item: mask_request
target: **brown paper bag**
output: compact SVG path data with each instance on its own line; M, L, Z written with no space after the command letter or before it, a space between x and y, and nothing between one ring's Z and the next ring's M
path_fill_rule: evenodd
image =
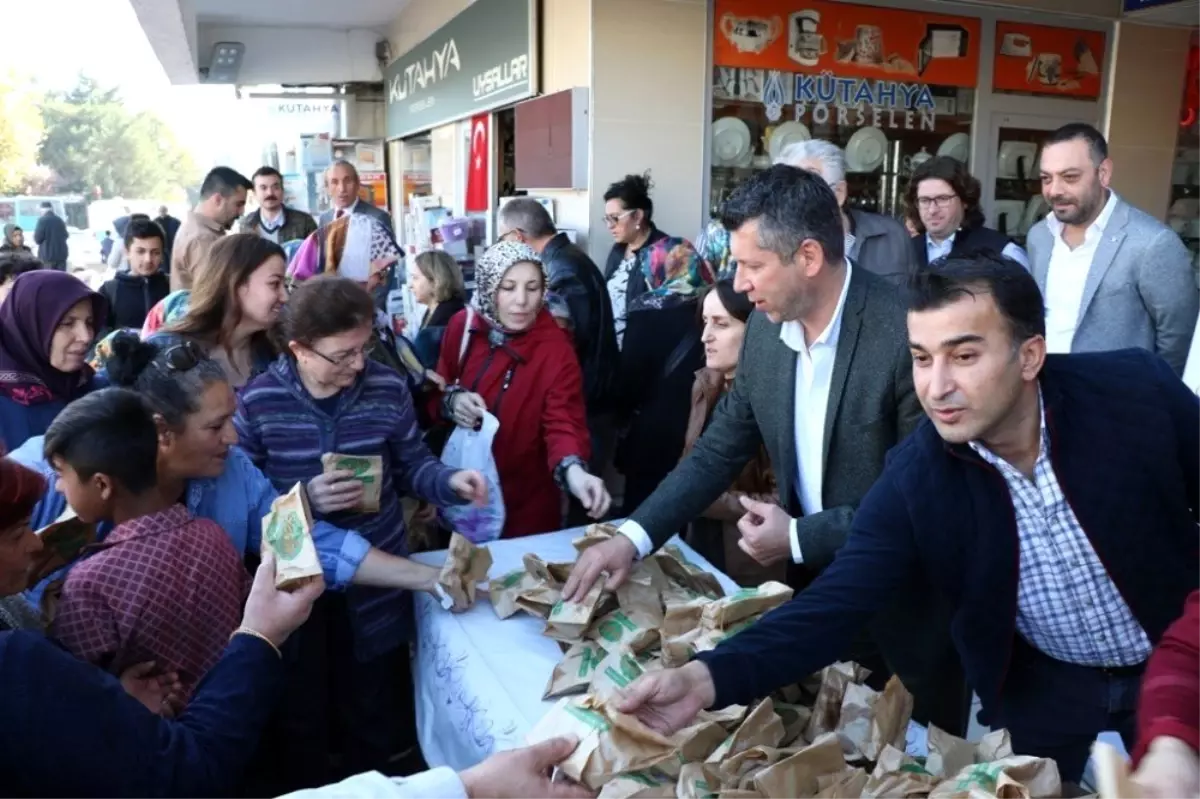
M702 597L698 597L684 601L671 601L666 604L664 616L660 631L664 639L674 638L697 629L704 610L715 601Z
M864 797L926 797L941 780L920 766L916 760L898 748L888 745L880 755L870 779L860 793ZM931 726L930 733L935 729Z
M581 537L573 539L572 544L576 551L581 554L585 550L595 545L609 540L613 535L617 534L615 526L608 524L592 524L586 528L584 535Z
M1010 733L1005 729L991 731L982 737L976 747L974 762L989 762L1014 756Z
M701 711L697 716L697 722L704 721L710 721L718 724L728 731L731 731L741 724L748 711L747 706L731 705L724 708L716 710Z
M298 482L288 493L279 496L272 502L270 512L262 519L262 550L272 550L276 560L276 587L281 590L291 590L322 574L322 568L311 534L313 522L303 484Z
M362 500L353 510L360 513L376 513L380 510L383 470L383 460L381 456L364 456L333 453L325 453L321 458L324 473L341 470L353 472L355 479L363 485Z
M94 524L87 524L79 520L74 511L69 506L55 521L35 532L42 544L42 550L33 556L27 587L32 588L58 569L75 562L87 547L96 542L96 528Z
M783 720L775 713L772 700L768 698L763 700L752 710L738 729L721 744L705 762L716 764L729 757L756 746L778 747L784 735Z
M676 799L709 799L716 796L721 787L720 778L714 767L703 763L689 763L681 767L676 788Z
M854 663L846 662L837 662L822 670L820 685L805 734L806 739L814 741L820 736L837 728L844 696L847 685L861 683L869 676L869 671Z
M909 755L903 750L889 744L883 750L876 761L876 765L871 777L881 777L908 767L914 767L919 771L927 771L917 763L916 759Z
M533 588L536 584L532 577L523 569L519 569L492 580L489 584L489 597L496 615L501 619L506 619L518 612L517 599L522 592Z
M607 782L599 794L597 799L673 799L676 795L676 783L674 779L668 779L653 770L626 773L618 776Z
M803 740L803 733L811 715L811 708L802 705L777 702L774 703L775 712L779 714L784 724L784 736L781 742L781 746L789 747L794 745L796 741L801 741L804 746L808 742Z
M744 588L731 595L712 602L704 609L700 624L710 630L726 630L741 621L761 615L791 599L793 592L792 587L776 582L767 582L755 588Z
M637 579L629 579L616 590L617 606L627 613L637 614L645 619L655 627L661 627L664 615L660 591L653 585L651 576L647 572L639 575Z
M740 787L744 784L753 785L753 776L763 769L795 753L799 750L780 749L766 746L756 746L729 757L715 765L723 785Z
M605 657L592 674L589 693L606 702L612 701L617 694L625 689L646 671L631 649L627 646L622 645L610 649Z
M456 607L471 607L475 602L478 583L485 580L492 563L492 557L486 547L478 547L459 533L454 533L451 537L446 559L439 574L438 583L454 601Z
M939 783L930 794L931 799L973 799L977 795L1001 797L1001 799L1037 799L1061 796L1062 784L1056 762L1050 759L1019 755L988 763L973 764L961 770L952 778Z
M930 725L927 734L928 755L926 759L925 770L934 776L943 779L948 779L976 762L976 745L942 730L935 725ZM999 758L987 758L988 762Z
M814 796L822 799L858 799L869 778L865 770L861 768L848 768L839 774L818 776L817 781L818 792Z
M664 666L668 668L676 668L684 665L693 658L697 651L695 645L703 631L697 628L670 639L663 640L661 645L662 659Z
M567 563L548 563L534 553L526 553L523 557L523 564L527 572L537 581L548 586L561 589L566 581L573 564Z
M676 747L672 757L656 765L655 769L673 778L677 778L683 765L689 763L705 761L721 744L727 736L726 730L718 723L711 721L697 721L690 726L676 732L670 739Z
M644 725L634 717L622 714L594 697L564 698L533 728L528 737L528 743L533 744L565 734L574 735L581 740L576 750L558 767L566 776L596 791L618 774L647 769L670 757L674 747L669 740Z
M555 667L542 698L548 699L585 692L592 679L595 670L606 656L605 650L594 642L586 641L573 644Z
M596 581L583 598L577 601L566 601L561 599L551 608L543 634L561 641L573 642L581 640L601 599L603 588L603 581Z
M847 686L840 714L837 731L845 744L850 744L856 752L868 760L875 761L888 744L904 749L907 729L913 706L913 698L894 675L887 684L883 692L876 692L864 685L854 684Z
M561 599L561 593L559 589L534 580L534 587L525 590L518 594L514 604L518 610L522 610L536 617L548 619L553 608Z
M659 642L659 633L651 619L636 613L630 614L622 610L612 612L593 621L585 634L586 638L597 641L602 646L609 651L622 645L627 646L636 653L650 648Z
M716 795L717 799L763 799L763 795L756 790L737 788L728 788L720 790Z
M830 733L820 737L809 746L761 771L754 778L754 788L769 799L791 799L795 797L811 796L818 792L818 778L826 775L839 774L845 770L846 766L840 741L835 734Z
M714 575L701 569L689 560L676 545L667 545L652 557L669 579L690 590L713 599L724 597L724 591Z

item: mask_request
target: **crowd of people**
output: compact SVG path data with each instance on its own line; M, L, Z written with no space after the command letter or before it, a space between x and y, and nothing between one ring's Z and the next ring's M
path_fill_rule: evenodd
M568 738L498 755L463 773L420 770L409 659L413 591L437 595L437 570L408 556L446 543L446 509L504 499L503 539L553 531L591 519L623 518L615 537L583 551L562 593L566 600L623 584L633 565L676 534L743 586L779 579L798 590L792 602L683 667L647 674L620 696L620 708L666 734L685 727L701 709L748 703L843 658L866 664L880 683L895 673L915 697L915 719L963 736L975 694L984 724L1009 728L1016 752L1054 758L1065 780L1078 781L1098 732L1120 732L1147 793L1169 796L1200 792L1200 649L1198 645L1200 405L1183 374L1200 310L1196 279L1177 235L1110 189L1113 166L1099 132L1071 124L1048 137L1039 162L1049 213L1021 246L984 225L978 182L958 160L935 156L913 170L905 222L849 207L844 153L829 141L797 142L736 190L695 243L656 227L650 178L631 174L604 191L604 219L614 243L603 269L559 231L540 202L518 197L497 213L497 241L476 260L470 294L458 261L438 250L403 259L388 214L361 200L355 167L339 160L325 174L334 207L317 219L284 204L281 174L214 168L186 220L131 215L116 222L118 274L98 291L22 251L21 230L6 230L0 253L0 475L0 769L0 781L13 795L589 796L549 776L575 745ZM323 574L296 590L276 589L274 558L262 546L262 517L298 483L313 517L312 536ZM491 427L497 483L439 457L453 431ZM329 452L379 459L379 504L365 507L362 479L323 464ZM380 300L401 279L425 311L416 328L398 336ZM87 547L47 559L39 534L67 523L89 530Z

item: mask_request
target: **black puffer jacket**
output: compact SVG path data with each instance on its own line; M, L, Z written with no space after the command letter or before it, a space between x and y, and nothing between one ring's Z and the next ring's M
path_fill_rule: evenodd
M612 306L603 275L587 254L571 242L565 234L559 233L549 241L540 254L549 275L549 291L565 302L571 316L575 349L583 372L586 406L591 415L609 410L620 357L615 334Z
M108 299L110 306L109 323L110 329L120 329L124 328L140 330L150 309L170 293L169 277L159 272L148 277L144 277L125 272L119 274L101 286L100 293Z

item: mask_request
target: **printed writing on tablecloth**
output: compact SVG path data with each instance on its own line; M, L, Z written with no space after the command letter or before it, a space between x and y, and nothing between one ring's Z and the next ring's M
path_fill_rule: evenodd
M921 130L934 131L936 123L936 106L930 87L924 84L836 76L826 70L819 75L795 74L794 82L795 120L800 121L811 112L812 122L825 125L833 115L839 125L847 125L913 129L915 121Z
M433 617L442 615L433 600L427 597L420 597L417 602L418 630L418 657L428 664L437 682L439 695L444 697L446 709L452 717L458 717L455 726L484 757L510 744L517 745L518 726L514 721L499 728L488 715L488 708L483 697L471 694L466 688L465 679L468 657L467 653L453 654L449 643L437 630Z

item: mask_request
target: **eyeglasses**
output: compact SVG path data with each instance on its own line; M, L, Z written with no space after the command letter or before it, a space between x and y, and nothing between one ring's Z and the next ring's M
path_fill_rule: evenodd
M374 350L378 342L373 335L362 348L353 350L336 356L330 356L325 354L314 348L309 347L310 351L317 355L330 364L337 367L343 367L353 363L356 358L361 356L365 361Z
M928 209L934 206L940 209L944 209L948 207L953 200L957 199L957 195L941 195L930 197L917 197L917 203L920 208Z
M605 215L603 218L608 227L612 227L618 224L623 219L627 217L634 212L635 209L628 209L618 214L613 214Z
M186 372L197 367L206 356L196 343L188 340L170 347L163 352L163 363L169 372Z

